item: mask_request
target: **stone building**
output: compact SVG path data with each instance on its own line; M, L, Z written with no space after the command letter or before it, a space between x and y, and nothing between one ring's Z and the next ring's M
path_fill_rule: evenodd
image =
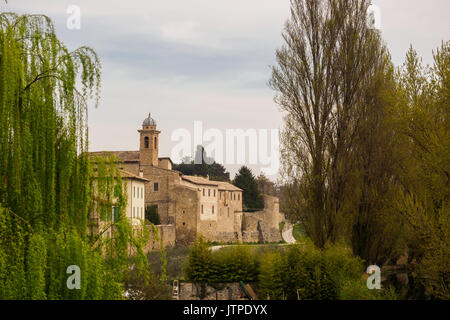
M129 219L132 226L136 227L140 226L145 217L145 187L149 180L144 178L141 174L140 176L123 170L119 170L124 190L127 196L127 205L125 208L125 216ZM112 228L107 226L118 219L119 213L119 208L117 205L117 199L113 199L108 202L104 199L95 191L94 201L95 207L89 218L89 229L90 233L95 234L102 232L105 237L110 237L112 232ZM99 215L101 211L99 207L103 204L105 204L109 211L111 208L110 217L104 217L100 219ZM97 190L97 176L94 182L94 189Z
M264 203L265 205L263 210L255 212L244 212L242 220L242 241L254 243L259 242L278 242L282 240L280 230L280 222L284 221L285 219L284 215L279 212L279 199L276 197L264 195Z
M92 152L91 156L103 156L114 155L120 163L120 168L137 176L151 181L145 185L145 207L154 206L160 216L161 222L167 234L175 235L175 243L180 244L192 243L198 233L210 241L227 242L242 241L242 190L227 182L213 181L208 178L184 175L172 169L172 161L166 157L159 157L159 136L161 132L157 130L155 121L150 115L142 122L142 128L138 131L140 135L139 151L112 151Z

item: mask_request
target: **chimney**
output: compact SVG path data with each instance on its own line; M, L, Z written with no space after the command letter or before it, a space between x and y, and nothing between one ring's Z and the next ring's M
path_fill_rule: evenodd
M139 172L139 177L143 178L143 172L141 169Z

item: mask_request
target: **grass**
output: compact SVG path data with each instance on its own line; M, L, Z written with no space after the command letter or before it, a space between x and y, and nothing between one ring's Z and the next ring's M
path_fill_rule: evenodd
M279 229L282 240L283 238L282 234L285 224L285 222L283 221L279 223Z
M303 226L300 224L295 224L293 228L293 237L294 237L296 241L300 241L302 239L306 237L306 233Z

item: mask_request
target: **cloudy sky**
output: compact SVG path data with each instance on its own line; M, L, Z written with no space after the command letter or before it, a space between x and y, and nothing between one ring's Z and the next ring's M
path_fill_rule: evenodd
M270 75L270 65L274 64L274 51L282 44L281 37L283 25L289 14L289 0L126 0L38 0L9 0L7 5L1 2L1 10L22 13L44 13L54 20L59 38L71 49L84 45L92 46L99 54L103 67L102 98L98 109L91 109L89 115L90 137L90 150L138 150L138 127L150 111L161 129L160 156L169 156L176 142L170 140L175 129L185 128L193 133L194 121L202 121L204 129L217 128L225 133L225 129L279 129L282 124L282 116L273 100L273 91L266 85ZM432 63L432 51L444 40L450 40L450 0L373 0L374 4L380 8L382 32L395 64L400 65L411 43L424 59L424 63ZM66 26L68 17L67 8L71 5L77 5L81 10L81 29L69 30ZM237 166L226 165L233 174ZM262 166L253 166L257 174Z

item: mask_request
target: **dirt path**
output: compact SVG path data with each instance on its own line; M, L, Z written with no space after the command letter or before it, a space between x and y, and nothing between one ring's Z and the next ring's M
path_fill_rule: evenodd
M293 226L291 223L287 222L284 225L284 227L282 233L282 237L284 241L289 244L295 244L296 242L296 241L293 235Z

